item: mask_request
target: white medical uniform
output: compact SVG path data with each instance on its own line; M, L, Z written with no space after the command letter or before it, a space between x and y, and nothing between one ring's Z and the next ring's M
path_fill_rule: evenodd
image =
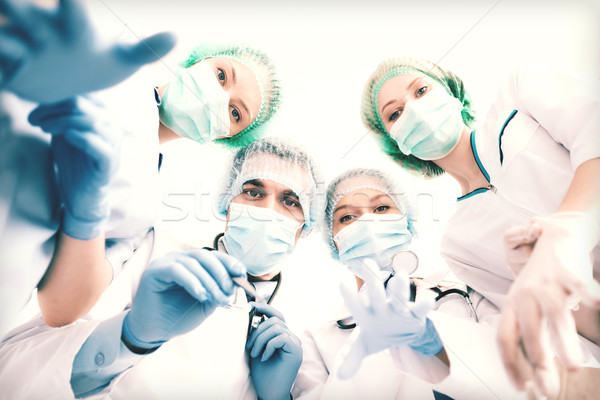
M194 330L169 340L153 353L146 355L136 355L126 350L120 339L123 318L126 313L120 313L100 324L99 320L85 321L81 320L64 328L48 328L40 317L14 330L0 346L0 398L48 398L65 399L74 398L70 382L76 355L89 337L93 342L79 366L79 370L91 371L83 374L82 379L103 390L93 394L87 398L128 399L217 398L222 399L256 399L256 394L251 380L247 353L245 349L250 309L243 289L238 288L232 299L234 306L219 308ZM257 282L256 287L259 292L268 296L267 292L272 293L275 282ZM128 275L130 267L118 279ZM134 257L131 261L140 262L139 258ZM277 307L277 296L272 303ZM114 284L108 290L114 290ZM119 352L123 356L117 359Z
M358 329L344 330L339 328L334 321L308 331L302 336L303 350L303 361L293 388L294 398L307 399L361 399L365 398L384 399L432 399L434 389L455 399L525 399L525 395L514 390L503 370L496 348L495 330L489 326L471 321L470 310L462 298L456 296L441 304L439 309L428 314L435 326L443 342L451 364L451 371L435 357L425 356L407 346L386 350L366 357L357 373L349 380L341 380L336 377L337 370L359 333ZM428 295L419 289L417 296ZM479 299L474 299L475 304L479 304Z
M457 277L501 308L514 277L506 264L503 243L503 233L513 226L529 222L533 216L546 216L555 213L566 193L576 168L584 162L600 156L600 89L597 81L586 81L579 77L538 65L531 65L517 70L509 76L492 105L483 124L471 136L472 151L479 166L493 188L479 189L458 199L455 214L448 220L440 251ZM600 278L598 250L598 245L594 251L595 256L594 271L596 279ZM591 280L592 271L585 271Z
M28 301L32 292L44 274L51 260L55 245L56 233L60 226L60 202L55 180L53 163L49 146L50 136L27 122L27 116L37 105L22 100L9 93L3 93L0 99L0 178L0 302L3 311L0 315L0 335L4 334L14 322L15 318ZM140 72L116 87L96 93L114 115L116 124L124 130L119 168L110 186L109 199L111 207L111 214L105 226L106 246L106 256L112 265L116 276L119 272L124 262L129 259L153 223L157 213L160 199L158 188L158 116L157 103L151 81L145 72Z

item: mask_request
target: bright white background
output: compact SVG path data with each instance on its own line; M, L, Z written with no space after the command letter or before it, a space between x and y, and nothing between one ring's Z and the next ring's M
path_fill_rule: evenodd
M445 267L437 257L437 245L444 222L451 213L459 189L449 177L426 181L407 176L376 148L360 121L359 108L363 85L375 66L385 58L406 54L426 57L453 71L463 79L472 96L478 115L482 119L504 75L519 64L533 60L554 64L597 78L600 70L600 5L593 1L520 1L516 0L408 1L305 1L296 3L277 1L214 1L88 0L94 18L108 35L122 39L168 30L175 32L179 39L177 48L161 61L151 66L157 86L168 82L176 65L194 45L203 42L242 41L266 51L278 67L284 91L282 106L272 124L271 134L289 137L304 145L320 163L327 182L343 170L352 167L382 167L399 178L417 205L421 242L427 243L428 251L423 255L419 275L426 275ZM223 230L223 222L213 217L211 193L215 192L229 154L216 146L200 146L185 139L163 146L164 160L162 172L163 208L158 226L174 239L196 246L210 245L215 234ZM295 285L290 293L299 296L298 309L309 309L314 313L324 313L324 307L316 308L320 293L336 293L340 268L329 260L319 234L301 243L287 276Z

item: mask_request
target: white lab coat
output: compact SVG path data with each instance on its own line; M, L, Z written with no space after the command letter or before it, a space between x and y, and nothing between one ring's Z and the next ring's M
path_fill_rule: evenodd
M60 225L60 207L49 144L51 136L28 124L27 116L37 105L22 100L9 93L3 93L0 97L0 114L4 114L0 120L0 283L0 301L3 311L0 317L0 335L4 334L13 324L18 314L28 301L33 290L44 274L50 262L54 249L57 231ZM119 273L124 262L130 258L156 217L160 200L158 188L158 112L151 79L142 71L116 87L97 93L114 115L116 124L124 130L119 168L111 184L109 196L111 214L105 226L106 246L106 257L112 264L115 274Z
M555 212L565 195L577 166L590 159L600 157L600 91L598 81L585 81L576 76L537 65L531 65L517 70L510 75L498 94L481 126L471 135L473 152L482 170L496 189L478 192L459 199L454 213L447 223L440 251L457 277L501 308L514 276L506 265L503 244L503 233L512 226L529 222L533 216L546 216ZM598 245L595 250L594 274L599 279L600 256ZM592 271L585 271L591 280Z

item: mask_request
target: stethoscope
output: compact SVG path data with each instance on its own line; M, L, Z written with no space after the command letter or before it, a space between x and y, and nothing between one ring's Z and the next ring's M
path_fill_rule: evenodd
M384 287L387 287L387 284L391 278L395 275L396 271L402 270L409 274L414 272L418 266L418 257L413 251L401 251L394 256L392 260L392 266L393 270L388 278L384 282ZM430 289L438 295L434 299L436 303L447 296L455 294L461 296L466 302L475 321L480 322L468 292L457 288L454 288L443 290L438 287L431 287L427 289ZM353 329L357 326L352 316L350 316L336 321L337 327L344 330ZM417 286L411 281L410 286L410 294L409 301L414 302L416 297Z

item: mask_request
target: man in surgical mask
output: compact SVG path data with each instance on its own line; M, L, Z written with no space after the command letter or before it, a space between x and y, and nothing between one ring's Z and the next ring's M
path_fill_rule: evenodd
M16 397L23 396L23 390L41 390L32 397L49 396L48 391L58 390L63 396L83 397L110 394L110 398L188 398L192 395L223 398L288 398L302 358L301 342L289 329L282 314L272 306L281 278L281 269L300 237L308 234L318 220L320 208L317 203L321 189L321 182L314 164L303 150L271 137L258 141L238 151L234 156L223 195L219 197L217 209L226 219L226 232L215 239L218 252L206 249L170 253L152 262L143 273L130 309L104 321L80 321L59 330L29 323L27 336L16 334L2 344L0 355L5 361L0 368L0 385ZM30 360L44 352L44 366L31 367ZM254 289L242 289L239 279L247 277ZM24 378L28 381L27 389L20 383ZM28 351L35 347L35 354Z

